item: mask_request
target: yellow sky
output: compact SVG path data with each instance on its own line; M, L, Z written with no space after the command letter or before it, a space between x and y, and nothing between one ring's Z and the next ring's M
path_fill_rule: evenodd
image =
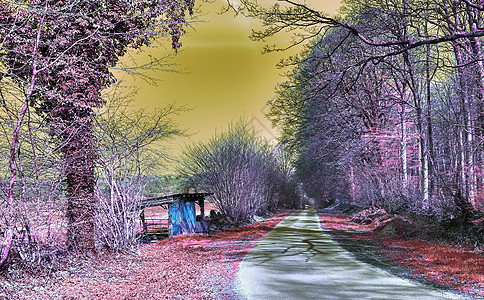
M156 86L147 84L140 76L117 75L123 85L136 87L140 89L135 101L138 106L148 108L162 107L168 103L190 106L191 111L183 113L178 119L182 127L192 134L189 138L179 138L172 143L176 154L184 144L209 138L217 130L225 129L231 121L245 115L250 121L251 119L264 136L274 138L274 131L270 129L270 122L265 119L266 102L274 97L274 87L285 79L281 75L286 71L277 69L276 65L280 59L296 54L296 50L280 53L261 54L263 43L252 42L248 37L252 29L258 26L257 21L240 16L236 16L232 13L219 14L223 1L221 0L210 3L198 1L198 6L201 13L197 14L197 20L182 38L182 50L170 61L177 64L175 68L184 72L183 74L148 70L147 75L160 80ZM158 48L151 47L145 52L131 55L138 65L147 62L152 58L159 58L173 52L169 49L169 43L165 42L158 43ZM317 4L316 8L333 14L339 5L339 0L311 0ZM289 35L282 35L270 43L288 44L283 41Z

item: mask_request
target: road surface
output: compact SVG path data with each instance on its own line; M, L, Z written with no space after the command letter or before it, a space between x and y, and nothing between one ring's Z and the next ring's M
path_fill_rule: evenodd
M342 248L321 228L317 214L314 210L305 210L296 212L282 221L248 253L239 266L238 281L242 294L248 299L382 299L410 299L414 300L431 299L464 299L457 295L418 285L407 280L392 275L380 269L357 260L349 253Z

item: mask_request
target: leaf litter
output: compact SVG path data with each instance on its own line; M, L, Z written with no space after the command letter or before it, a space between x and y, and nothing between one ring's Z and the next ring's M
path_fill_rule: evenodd
M239 299L240 295L236 283L238 265L248 251L287 215L290 211L279 211L273 216L251 225L238 227L205 235L183 235L146 245L141 245L138 254L103 253L93 257L78 257L68 256L60 258L55 262L55 266L47 270L40 268L41 272L28 272L22 269L15 269L0 275L0 299L180 299Z
M425 279L422 281L433 283L437 286L465 293L471 297L484 297L484 257L482 252L463 245L451 245L419 239L413 239L395 232L393 237L386 236L381 238L382 225L373 223L357 223L350 216L322 213L320 219L323 226L331 231L332 235L343 244L352 244L350 251L360 257L380 255L393 263L406 269L413 279ZM387 269L391 267L383 263L376 264ZM363 253L368 249L374 249L367 253ZM372 247L361 247L368 244Z

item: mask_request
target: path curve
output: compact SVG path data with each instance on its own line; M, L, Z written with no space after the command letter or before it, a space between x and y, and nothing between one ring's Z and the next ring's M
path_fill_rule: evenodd
M463 299L457 295L417 285L407 280L392 275L380 269L357 260L348 252L343 249L321 228L317 214L314 210L296 211L282 221L268 234L248 253L239 266L238 279L241 291L247 299L413 299Z

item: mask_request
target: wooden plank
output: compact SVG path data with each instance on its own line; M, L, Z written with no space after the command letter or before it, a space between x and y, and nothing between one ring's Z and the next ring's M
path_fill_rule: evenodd
M198 200L198 204L200 208L201 221L203 221L204 217L204 198Z
M140 214L140 218L142 223L143 229L143 235L146 236L147 232L147 227L145 218L144 209L143 209Z
M184 202L181 202L179 206L179 211L181 222L182 228L182 233L187 234L193 234L195 231L196 213L195 206L195 202L193 201L188 201Z
M155 206L168 205L176 200L187 201L196 201L205 197L213 195L213 193L185 193L183 194L175 194L163 196L154 197L142 199L140 202L140 206L143 208L151 207Z
M146 233L155 232L153 231L158 231L162 230L163 231L167 231L168 229L169 222L168 219L153 218L151 219L146 219L146 229L147 227Z

